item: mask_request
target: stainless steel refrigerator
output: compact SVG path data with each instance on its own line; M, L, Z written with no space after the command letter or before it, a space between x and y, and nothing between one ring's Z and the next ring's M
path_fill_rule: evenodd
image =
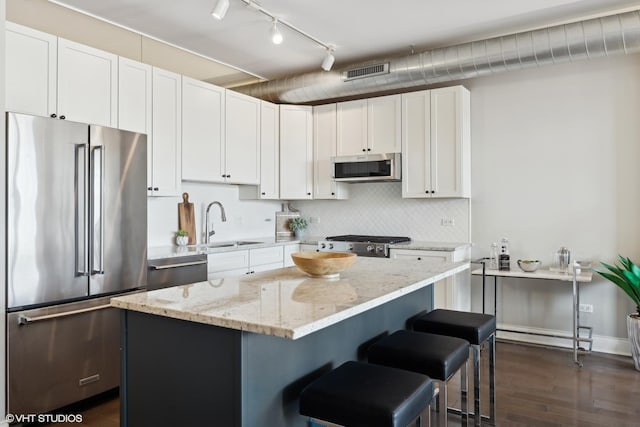
M146 283L147 212L146 193L147 135L56 119L12 113L7 113L7 278L7 351L8 413L19 414L44 413L119 386L119 312L108 305L111 296L143 287Z

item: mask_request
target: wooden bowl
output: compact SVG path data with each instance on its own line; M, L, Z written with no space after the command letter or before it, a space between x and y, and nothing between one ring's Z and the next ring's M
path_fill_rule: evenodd
M299 269L313 277L326 278L338 278L340 272L351 266L355 262L357 255L352 253L332 252L300 252L291 254L292 260Z

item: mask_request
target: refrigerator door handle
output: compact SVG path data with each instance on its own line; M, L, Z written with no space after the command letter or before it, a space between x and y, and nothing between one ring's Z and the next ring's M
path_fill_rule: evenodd
M18 325L25 325L31 323L59 318L66 317L83 313L101 310L114 307L109 304L105 304L97 306L81 309L74 310L53 314L33 317L21 315L18 320Z
M105 146L94 146L91 151L92 157L92 164L91 180L92 196L90 212L90 228L89 232L90 238L90 246L91 252L90 256L91 268L91 275L104 274L104 173Z
M75 211L75 242L74 246L75 272L75 276L88 276L88 250L86 240L88 233L88 213L87 204L88 196L87 173L87 144L75 144L74 179Z

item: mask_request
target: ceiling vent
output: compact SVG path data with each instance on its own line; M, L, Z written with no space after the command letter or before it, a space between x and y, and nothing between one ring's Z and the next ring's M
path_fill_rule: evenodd
M385 74L389 73L389 69L390 62L366 66L348 70L343 73L345 82L356 79Z

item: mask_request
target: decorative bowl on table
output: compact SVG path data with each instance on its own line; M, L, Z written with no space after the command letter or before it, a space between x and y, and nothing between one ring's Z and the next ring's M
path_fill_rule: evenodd
M338 278L341 272L348 268L355 262L357 255L352 253L334 252L300 252L291 254L292 260L299 269L313 277L324 278Z
M517 263L521 270L525 272L535 272L539 267L541 263L539 260L518 259Z

